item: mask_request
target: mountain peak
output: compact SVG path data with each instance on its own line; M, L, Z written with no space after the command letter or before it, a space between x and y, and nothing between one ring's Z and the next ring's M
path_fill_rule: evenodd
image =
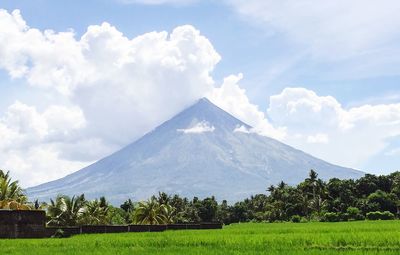
M212 104L212 103L207 97L203 97L199 99L198 102L198 103L203 102Z
M205 108L203 107L210 108L219 108L221 110L223 109L221 109L208 99L209 98L204 97L199 99L193 104L193 105L186 109L188 109L193 107L200 108L198 107Z
M188 128L192 125L200 123L206 123L215 127L217 131L219 129L234 131L233 130L238 127L243 126L250 129L250 126L242 121L233 116L219 107L206 98L204 96L191 106L184 110L180 113L162 125L161 127L168 123L170 124L172 123L180 129Z

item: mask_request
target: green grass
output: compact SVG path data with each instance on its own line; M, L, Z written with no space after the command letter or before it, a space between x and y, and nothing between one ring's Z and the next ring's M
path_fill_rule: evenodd
M80 235L65 239L0 240L1 254L19 254L23 255L32 254L36 255L47 254L163 254L182 254L186 255L197 254L315 254L393 254L400 255L400 221L367 221L363 222L329 223L308 223L240 224L234 224L226 227L222 230L169 231L158 233L133 233L111 234Z

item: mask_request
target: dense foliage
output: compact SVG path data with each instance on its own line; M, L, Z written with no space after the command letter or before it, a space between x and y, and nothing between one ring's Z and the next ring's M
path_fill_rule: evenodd
M66 196L58 196L48 204L32 203L28 203L24 194L16 181L12 182L8 174L0 170L0 208L23 209L47 209L48 225L69 226L84 224L91 225L116 224L158 224L219 221L227 224L239 222L273 222L288 221L295 222L318 221L326 221L377 220L383 220L399 218L400 214L400 172L378 176L368 174L357 180L342 180L335 178L323 182L315 171L311 170L308 177L296 186L290 186L283 182L267 188L265 194L259 194L231 205L225 200L219 203L214 197L200 199L196 197L190 199L161 192L156 196L151 197L148 201L133 202L130 198L119 207L111 206L104 197L88 202L83 195L70 197Z

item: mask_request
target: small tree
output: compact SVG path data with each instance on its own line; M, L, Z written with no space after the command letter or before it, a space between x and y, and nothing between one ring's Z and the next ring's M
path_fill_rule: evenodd
M62 226L76 226L79 222L84 211L84 207L87 203L83 194L79 196L73 196L72 198L68 196L61 196L63 195L57 196L55 201L51 199L47 211L48 216L50 219L48 223L49 225Z
M18 181L12 181L8 171L6 174L3 170L0 170L0 209L23 210L28 210L32 209L27 205L27 198L24 194L21 187L19 185Z
M165 224L167 221L165 214L165 205L160 205L154 197L146 202L139 202L138 206L137 207L134 211L131 216L132 222L136 224L143 224L154 225Z

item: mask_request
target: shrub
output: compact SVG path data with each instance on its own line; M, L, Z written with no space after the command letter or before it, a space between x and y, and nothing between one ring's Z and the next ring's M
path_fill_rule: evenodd
M294 223L300 223L302 219L301 216L297 215L293 215L295 216L292 216L291 221Z
M388 211L380 212L381 211L377 211L375 212L371 212L367 213L366 218L369 220L391 220L395 218L394 214Z
M336 213L332 212L328 212L326 213L322 216L321 221L326 222L338 222L340 219L339 215Z
M365 216L361 214L359 214L355 216L354 220L361 221L361 220L365 220Z
M341 213L339 216L340 220L343 221L349 221L351 218L352 220L352 218L349 213Z
M369 220L376 220L380 219L381 212L377 211L375 212L370 212L366 214L366 218Z
M392 213L388 211L384 211L382 214L382 218L380 219L385 220L393 220L395 217L396 216Z
M360 209L359 209L356 207L348 207L346 211L349 215L349 217L354 218L359 214L361 213Z
M308 223L309 221L306 217L302 217L300 222L303 223Z
M349 217L349 220L363 220L366 218L361 214L361 210L359 208L355 207L348 207L346 211Z

